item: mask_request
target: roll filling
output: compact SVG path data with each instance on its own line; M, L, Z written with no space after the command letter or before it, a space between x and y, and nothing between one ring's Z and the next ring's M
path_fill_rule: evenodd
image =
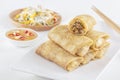
M99 48L105 43L105 39L104 38L100 38L96 41L95 46Z
M73 28L71 30L74 32L72 33L79 34L83 34L84 32L84 26L78 21L77 21L72 25L74 26L70 28Z
M76 61L69 63L67 67L65 68L69 71L75 70L72 68L78 68L76 67L80 66L80 62L82 62L80 60L76 60Z
M82 35L82 36L86 34L87 34L88 31L92 30L93 27L96 23L95 19L91 16L89 15L81 15L77 16L71 20L68 27L69 31L73 33L78 35Z

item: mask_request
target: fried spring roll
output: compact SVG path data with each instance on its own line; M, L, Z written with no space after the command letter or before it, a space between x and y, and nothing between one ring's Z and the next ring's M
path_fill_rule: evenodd
M97 50L96 52L95 59L98 59L103 57L108 48L110 44L111 43L106 42L104 45L104 46L101 50Z
M77 16L70 21L68 28L72 33L80 35L85 35L88 31L92 30L93 27L96 23L95 19L91 16L89 15L81 15Z
M82 64L86 64L90 62L91 60L98 59L102 58L107 50L110 44L111 43L106 42L103 48L100 50L94 51L96 50L90 49L87 54L82 58L84 58L84 62L83 60Z
M70 54L59 46L53 42L52 41L48 41L44 43L40 46L38 48L36 51L37 54L40 55L45 58L57 64L63 68L68 71L72 71L77 68L78 68L80 64L83 60L83 58L81 57L74 56Z
M50 40L54 41L56 43L71 54L74 55L80 56L84 56L88 51L90 46L91 46L93 42L90 38L83 36L74 35L73 33L69 32L68 28L67 30L67 25L62 25L58 26L54 28L50 31L48 35Z
M84 61L80 64L84 64L82 65L89 63L93 58L94 60L94 58L96 55L95 51L94 51L90 49L87 53L83 58L84 58Z
M109 37L109 35L103 32L98 32L100 31L91 30L93 31L88 32L86 36L92 39L93 41L93 45L90 47L95 50L99 50L103 48L105 43L106 43L106 41Z

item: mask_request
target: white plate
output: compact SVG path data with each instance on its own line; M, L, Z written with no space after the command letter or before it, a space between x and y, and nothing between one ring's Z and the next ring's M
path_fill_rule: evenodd
M119 51L119 49L120 45L118 44L117 43L118 39L115 34L113 30L111 29L106 25L102 22L99 22L95 27L95 29L109 33L111 37L110 41L111 43L110 47L107 52L105 56L101 59L94 61L93 61L86 65L80 67L74 71L72 72L68 72L63 69L55 64L35 54L35 52L36 48L33 49L28 52L21 60L21 61L14 65L13 68L17 70L29 73L34 74L38 76L40 76L52 79L61 80L93 80L98 79L103 71L105 70L106 66L108 66L108 63L112 62L112 60ZM41 40L39 45L43 43L43 42L47 40L47 32L42 32L39 34L41 34L43 39Z

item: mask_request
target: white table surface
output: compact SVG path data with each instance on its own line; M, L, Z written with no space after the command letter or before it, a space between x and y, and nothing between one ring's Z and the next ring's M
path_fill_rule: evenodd
M11 11L19 8L31 6L35 6L40 5L46 8L48 8L56 11L60 13L61 14L63 19L61 24L65 24L66 23L73 17L77 15L87 13L93 15L97 20L101 20L90 8L91 5L95 5L96 6L107 15L112 19L119 24L120 24L120 1L118 0L1 0L0 5L0 41L1 42L0 45L0 80L46 80L48 79L44 79L37 77L36 76L24 73L12 70L10 67L13 64L24 56L31 48L32 47L24 48L19 48L14 46L5 39L4 35L4 31L11 28L15 28L15 27L10 21L9 16L8 16ZM119 80L120 78L119 73L120 75L120 56L118 55L111 64L108 68L103 74L100 78L99 80L115 80L115 79Z

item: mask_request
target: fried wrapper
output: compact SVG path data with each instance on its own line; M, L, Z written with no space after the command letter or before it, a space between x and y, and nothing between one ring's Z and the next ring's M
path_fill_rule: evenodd
M85 56L82 58L84 58L84 62L83 60L82 64L87 64L88 63L92 60L99 59L103 57L107 50L110 44L109 42L106 42L103 48L99 50L96 50L96 51L92 49L89 49L89 50Z
M93 45L90 47L95 50L99 50L103 48L104 47L106 42L109 38L109 35L106 33L98 31L93 30L89 32L88 32L86 36L92 39L93 41Z
M81 63L83 60L83 58L82 57L74 56L70 54L62 48L53 42L49 40L49 41L46 42L39 46L36 51L37 54L45 58L46 59L47 59L55 63L63 68L68 71L72 71L79 67Z
M75 35L72 33L67 29L67 25L60 25L56 27L49 32L48 36L50 40L51 40L60 46L71 54L74 55L80 56L84 56L88 51L90 46L91 46L93 42L94 41L89 38L85 36L81 36Z
M97 50L96 52L95 59L99 59L103 57L105 54L107 50L110 45L109 41L108 43L107 41L105 44L104 42L104 46L101 50Z

